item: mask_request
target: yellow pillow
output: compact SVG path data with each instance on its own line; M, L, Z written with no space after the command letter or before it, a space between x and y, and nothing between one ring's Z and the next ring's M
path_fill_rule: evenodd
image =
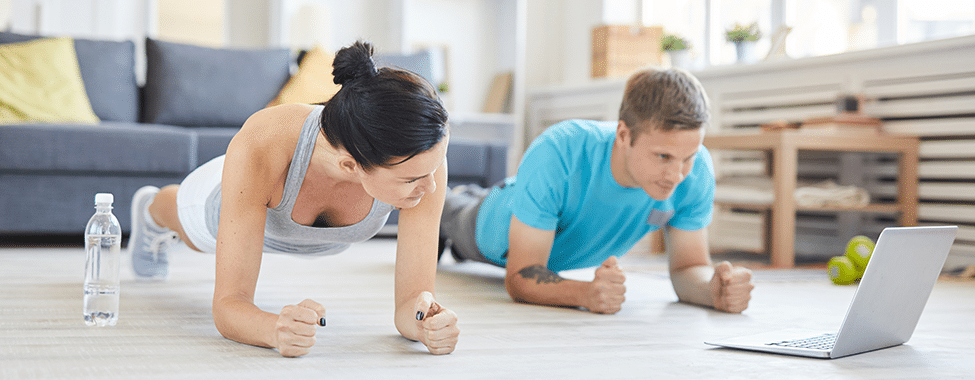
M320 45L307 52L300 62L298 71L283 87L276 98L269 103L268 107L284 104L297 103L320 103L329 99L339 90L340 86L333 83L332 66L334 55L327 53Z
M74 123L95 124L100 121L93 111L82 80L73 40L69 38L44 38L26 42L0 45L0 124L8 124L24 122Z

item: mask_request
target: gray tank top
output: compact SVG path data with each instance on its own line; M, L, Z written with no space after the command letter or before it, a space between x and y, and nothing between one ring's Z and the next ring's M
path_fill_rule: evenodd
M268 209L265 228L264 249L268 252L315 255L331 255L344 251L353 243L365 241L376 235L383 226L394 207L375 199L368 215L361 221L352 225L341 227L311 227L295 223L291 216L298 193L305 176L315 145L320 128L320 115L325 107L317 106L306 118L288 171L281 201L276 207ZM207 212L207 228L216 237L220 205L220 185L209 196L206 204Z

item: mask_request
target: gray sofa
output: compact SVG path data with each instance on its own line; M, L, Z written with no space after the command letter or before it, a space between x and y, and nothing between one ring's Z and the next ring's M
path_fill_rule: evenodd
M112 192L115 196L114 212L127 234L130 226L129 209L132 195L140 186L178 184L190 171L212 158L223 154L231 139L249 115L264 107L278 92L289 77L294 59L288 50L246 50L214 49L147 39L146 44L146 80L143 86L136 84L134 43L128 42L75 39L75 44L82 78L94 112L102 121L96 125L47 124L0 124L0 239L12 237L81 234L87 221L93 213L93 195L98 192ZM506 146L484 142L452 140L448 153L450 183L476 183L488 185L505 178ZM0 44L24 41L39 37L0 32Z

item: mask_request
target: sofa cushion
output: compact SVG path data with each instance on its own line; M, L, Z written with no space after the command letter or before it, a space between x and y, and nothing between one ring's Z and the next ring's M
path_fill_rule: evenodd
M241 126L250 115L263 108L273 99L290 76L291 53L286 49L255 50L219 49L161 41L147 38L146 44L147 69L144 90L143 122L192 126Z
M9 125L0 128L0 172L29 172L48 175L69 172L76 172L86 175L98 175L127 173L140 176L148 173L187 174L195 165L196 157L195 135L184 128L169 126L111 122L104 122L98 125L52 124Z
M81 76L94 113L103 121L137 122L139 114L139 90L135 74L135 52L134 43L130 41L116 41L81 39L73 39ZM44 37L36 35L27 35L5 32L0 32L0 44L22 42Z
M71 173L36 175L16 173L8 174L0 171L0 208L5 216L9 215L14 217L0 217L0 231L4 234L81 234L88 220L94 212L92 200L95 194L101 192L114 193L113 213L119 220L123 233L130 233L130 208L132 197L139 188L146 185L163 186L180 183L185 174L173 175L166 174L137 176L128 175L82 175Z
M200 166L214 158L225 154L230 142L239 130L239 128L195 128L194 131L197 137L197 157L196 166Z
M99 122L98 117L93 113L82 81L72 40L68 38L50 38L18 43L0 45L0 124L30 122L72 122L94 124Z

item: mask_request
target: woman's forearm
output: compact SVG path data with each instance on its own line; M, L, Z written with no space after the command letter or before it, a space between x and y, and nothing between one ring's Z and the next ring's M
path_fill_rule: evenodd
M214 322L219 332L226 338L242 343L263 347L276 347L274 330L278 315L261 310L252 303L247 301L226 297L221 299L214 298L212 310Z
M415 341L419 340L419 335L416 323L416 311L414 311L416 297L413 297L413 300L405 300L397 303L395 312L394 321L396 327L400 334L405 338Z

